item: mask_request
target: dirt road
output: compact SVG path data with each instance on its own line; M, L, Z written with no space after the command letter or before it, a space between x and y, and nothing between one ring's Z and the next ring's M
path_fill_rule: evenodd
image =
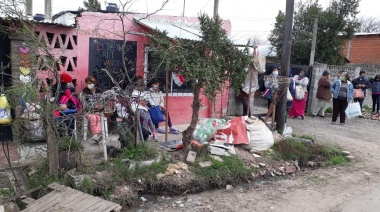
M220 190L205 192L184 197L163 198L158 202L151 205L149 209L137 209L137 211L236 211L243 212L247 211L298 212L380 212L380 122L356 118L348 121L345 126L335 125L330 124L330 118L316 118L306 117L304 121L291 119L287 122L297 135L312 135L320 142L326 142L339 145L356 157L356 161L347 166L341 167L332 167L297 173L296 175L276 180L257 182L245 185L236 185L232 190Z

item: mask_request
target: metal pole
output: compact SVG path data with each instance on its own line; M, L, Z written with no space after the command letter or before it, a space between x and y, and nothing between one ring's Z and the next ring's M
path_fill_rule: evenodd
M45 20L50 21L52 18L52 1L50 0L45 0Z
M315 55L316 41L317 36L318 22L318 18L319 17L315 18L313 27L312 44L310 57L310 61L309 65L312 66L314 62Z
M168 96L169 84L168 86L169 82L169 71L167 66L166 69L166 83L165 87L166 86L165 90L166 94L165 105L165 112L166 110L165 117L165 142L169 141L168 140Z
M284 77L288 77L289 73L290 60L292 40L293 15L294 13L294 0L286 0L286 6L285 23L284 32L283 49L281 61L281 71ZM280 98L276 106L277 113L276 122L276 130L281 133L285 127L285 115L287 99L287 90L289 86L289 83L283 83L279 85L280 89L279 98Z
M105 113L101 113L101 122L102 138L103 149L104 155L104 160L107 161L108 159L107 153L106 142L106 137L105 139L106 135L105 128L104 123L105 125L104 117L105 119L104 114Z

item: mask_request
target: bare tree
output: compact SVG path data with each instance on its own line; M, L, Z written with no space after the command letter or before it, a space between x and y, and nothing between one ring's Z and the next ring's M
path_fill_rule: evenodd
M359 18L360 27L358 28L358 32L368 33L375 32L380 32L380 20L374 17L363 17Z
M260 38L261 37L257 35L253 35L250 39L250 42L251 46L255 46L262 45L266 43L266 41Z

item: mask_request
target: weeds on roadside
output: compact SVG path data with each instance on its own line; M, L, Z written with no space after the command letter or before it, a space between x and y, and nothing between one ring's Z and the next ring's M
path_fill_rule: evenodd
M342 152L342 150L336 147L329 145L312 144L305 142L300 141L293 139L289 139L276 143L273 147L277 159L290 160L297 160L300 166L307 166L308 161L312 161L317 162L321 164L332 165L341 165L345 163L346 159Z
M13 194L14 196L14 193L12 189L6 188L0 188L0 197L7 198L12 196Z

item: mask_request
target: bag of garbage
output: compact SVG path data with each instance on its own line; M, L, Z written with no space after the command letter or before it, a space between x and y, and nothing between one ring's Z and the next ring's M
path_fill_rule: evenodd
M259 120L256 120L251 123L247 124L247 126L249 133L250 144L249 144L252 148L256 150L263 151L268 149L272 147L274 143L274 140L272 132L263 122Z
M220 126L224 126L226 123L226 121L222 119L208 118L201 118L198 123L193 134L193 139L200 142L202 144L209 141L212 138L216 131L216 127Z

